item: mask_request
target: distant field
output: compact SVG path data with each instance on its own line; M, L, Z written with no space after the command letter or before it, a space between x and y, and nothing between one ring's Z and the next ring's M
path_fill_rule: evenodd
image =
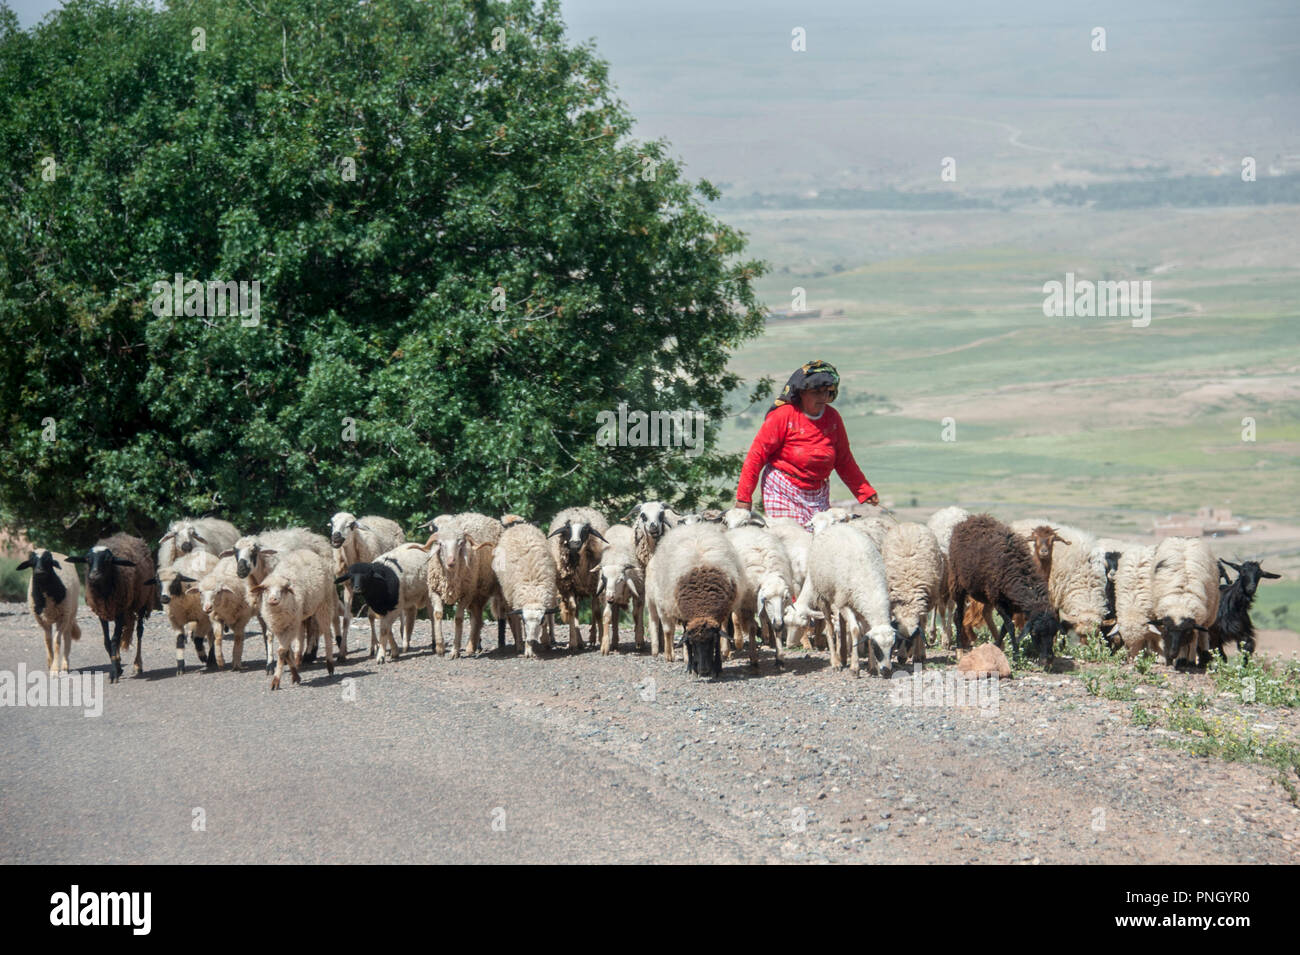
M860 463L885 496L901 503L993 502L1019 511L1090 507L1107 514L1105 531L1144 533L1154 514L1224 503L1251 518L1300 523L1300 256L1300 208L1276 207L1268 210L1158 211L1060 215L963 213L763 214L740 221L760 255L780 251L789 234L809 236L814 263L769 259L779 271L764 278L760 291L770 306L789 308L792 286L805 287L808 308L842 308L840 318L770 321L765 336L739 350L731 367L749 381L768 374L780 383L797 362L820 356L837 364L844 378L841 405ZM1048 318L1042 314L1042 284L1068 271L1083 279L1151 279L1155 303L1150 327L1134 328L1128 318ZM721 438L728 451L746 448L764 409L758 406L728 421ZM847 236L888 235L897 257L880 257L880 247L854 246ZM941 441L941 418L956 421L956 442ZM1242 418L1256 421L1256 442L1242 441ZM870 392L886 402L853 401Z

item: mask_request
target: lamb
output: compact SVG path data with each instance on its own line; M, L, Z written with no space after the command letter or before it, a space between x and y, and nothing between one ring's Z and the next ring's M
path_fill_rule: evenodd
M1151 583L1155 623L1161 629L1166 665L1178 658L1178 667L1208 660L1209 628L1216 620L1219 601L1219 567L1207 544L1200 538L1170 537L1162 540L1156 547Z
M120 658L122 648L130 649L132 628L135 628L136 648L134 671L138 676L142 671L140 644L145 621L151 610L156 608L156 594L150 582L154 577L154 564L145 540L121 532L99 541L84 555L66 557L68 563L87 563L87 602L93 612L100 618L106 650L110 658L110 682L119 682L123 671ZM109 621L113 621L113 633L109 636Z
M1050 528L1058 535L1053 543L1047 579L1049 595L1061 621L1061 630L1072 630L1081 637L1087 630L1100 629L1106 616L1106 595L1107 576L1104 558L1097 551L1097 542L1093 536L1080 529L1040 519L1016 521L1010 527L1028 543L1041 528Z
M1230 567L1238 572L1237 579L1220 587L1220 601L1214 624L1210 628L1209 640L1210 650L1223 656L1223 644L1230 639L1235 642L1239 653L1252 654L1255 650L1254 628L1249 613L1260 579L1280 579L1280 574L1263 571L1259 562L1249 559L1238 565L1228 561L1219 561L1220 565Z
M201 662L205 662L210 670L224 667L219 629L214 633L209 616L202 610L202 597L187 590L186 585L195 583L215 567L219 559L207 550L191 550L157 573L160 601L172 626L175 636L177 675L185 672L184 655L187 628L192 627L193 640ZM212 646L206 656L202 653L203 640L212 638Z
M767 530L779 539L785 548L791 564L792 576L792 594L797 595L802 589L806 576L808 554L812 538L811 532L793 518L776 518L769 521ZM810 627L794 627L796 636L807 651L813 649L813 642L810 638ZM793 641L787 638L787 649ZM819 628L825 624L819 623Z
M47 657L47 667L51 674L58 672L68 673L69 667L69 654L72 641L80 640L81 632L76 619L80 592L80 580L66 555L43 549L31 550L27 559L17 565L17 570L32 568L28 591L28 606L36 621L43 631Z
M442 656L446 651L442 625L447 606L453 607L454 641L451 659L459 658L461 652L462 620L467 617L469 624L468 653L479 653L484 608L490 605L498 624L498 649L505 644L505 617L498 586L492 571L493 551L504 529L503 522L479 513L466 512L455 515L440 515L429 525L432 533L423 546L431 552L427 567L427 583L436 654Z
M967 518L952 529L947 566L949 596L955 605L955 619L961 623L961 646L968 649L971 644L964 623L965 604L969 595L996 609L1003 615L1003 626L997 641L1000 648L1005 632L1012 631L1013 655L1018 655L1020 638L1031 633L1041 660L1052 660L1054 640L1060 626L1060 619L1050 600L1048 589L1035 568L1026 543L1009 527L986 513ZM1018 635L1012 624L1012 615L1016 612L1025 613L1027 620L1026 630Z
M278 645L277 664L271 687L273 691L280 687L285 662L289 663L293 684L301 683L299 671L309 635L312 630L324 637L328 674L334 674L333 641L329 639L329 629L334 618L337 601L330 557L306 548L277 553L276 566L257 583L249 588L250 594L259 599L262 613Z
M373 562L382 554L396 548L405 542L405 532L397 522L377 515L368 515L358 518L350 512L338 512L328 521L329 541L333 555L333 569L336 576L345 574L346 568L353 563ZM346 645L352 619L353 589L350 576L344 584L341 656L346 656ZM375 629L376 623L373 615L369 617L371 633L370 653L374 654L378 643Z
M887 574L883 558L867 534L843 523L836 523L816 532L809 557L807 578L797 600L786 612L786 622L806 627L821 615L831 627L831 666L841 669L846 653L851 657L850 670L856 678L860 672L860 652L869 646L868 671L886 677L890 676L896 632L891 620ZM851 640L851 648L843 645Z
M955 506L948 506L937 511L927 520L927 525L935 535L944 561L940 592L936 600L935 609L935 631L942 629L948 645L952 645L954 638L954 606L947 589L947 562L951 535L954 528L970 516L965 509ZM963 628L962 620L956 620L956 628Z
M1152 585L1152 572L1155 561L1155 546L1132 547L1119 556L1115 578L1116 631L1119 639L1126 648L1130 662L1145 648L1154 655L1159 649L1160 629L1153 623L1155 612Z
M650 622L652 656L663 652L666 661L673 662L673 634L679 622L684 625L687 672L702 678L716 678L722 674L721 646L722 628L737 609L743 585L744 570L732 544L718 526L706 522L675 527L665 533L649 563L646 574L646 603Z
M429 604L427 565L431 557L424 545L407 543L380 555L376 561L355 563L348 566L345 573L334 579L335 584L350 582L353 590L361 590L372 619L378 615L380 622L379 645L375 659L377 664L386 663L386 649L395 661L400 653L392 635L393 623L401 616L403 631L402 651L408 650L418 611Z
M237 528L227 521L210 517L197 518L185 517L171 523L159 543L157 568L168 568L180 557L196 550L207 551L215 556L232 547L241 535Z
M638 554L637 545L641 540L652 539L649 533L638 534L636 529L621 525L615 525L606 531L607 543L603 551L598 571L597 595L604 601L601 653L607 656L618 643L618 626L620 609L626 609L632 614L636 649L641 650L644 646L645 571Z
M541 641L549 642L549 624L557 609L558 593L556 566L548 541L539 528L529 523L518 523L504 530L499 538L492 557L491 568L500 586L502 599L507 611L516 651L523 650L525 657L535 657L534 646Z
M569 648L571 652L580 650L583 645L578 619L578 603L581 598L592 598L592 623L590 635L594 643L603 624L601 600L595 593L598 583L597 574L604 540L603 533L609 526L607 520L598 512L588 507L571 507L560 511L552 520L548 534L550 550L557 569L557 582L564 618L569 627Z
M908 522L898 524L889 530L884 537L880 550L886 569L892 619L899 633L899 657L902 662L925 661L925 622L942 589L941 581L944 570L944 560L934 533L924 524Z
M635 553L643 571L664 532L677 523L676 514L661 501L646 501L638 504L625 516L624 520L631 520L634 534Z
M790 560L779 538L756 526L741 526L729 532L728 537L744 569L740 600L733 616L733 626L738 647L742 639L747 641L750 665L758 667L757 646L760 625L765 641L771 643L775 651L775 666L782 665L781 651L786 635L784 608L794 595L793 573Z
M188 593L197 594L203 612L209 617L214 633L229 629L234 641L232 669L239 671L242 667L242 649L247 625L257 610L257 602L249 592L247 584L238 576L235 557L222 557L207 574L186 589ZM266 668L268 673L274 669L274 659L268 642Z

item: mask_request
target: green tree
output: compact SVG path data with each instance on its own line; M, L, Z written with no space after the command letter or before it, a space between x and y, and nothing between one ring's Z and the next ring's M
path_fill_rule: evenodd
M383 512L410 522L453 508L546 514L572 502L616 506L643 494L688 499L737 464L711 450L726 395L740 383L725 370L729 351L762 329L752 283L764 266L743 258L744 238L708 213L713 186L688 182L664 142L640 142L592 46L567 42L556 2L285 0L276 3L176 2L158 11L146 3L73 0L29 32L0 6L0 175L7 200L0 212L0 382L4 455L0 456L0 510L46 545L80 546L112 526L150 534L178 513L216 510L242 527L321 522L336 508ZM625 402L636 410L700 410L709 423L707 454L687 455L682 448L597 446L597 414ZM260 324L247 328L238 316L155 315L153 284L179 273L187 280L260 282Z

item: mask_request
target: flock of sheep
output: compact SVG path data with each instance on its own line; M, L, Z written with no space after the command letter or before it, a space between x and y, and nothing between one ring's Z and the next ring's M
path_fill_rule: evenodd
M446 654L442 623L449 609L454 623L453 659L462 653L463 624L468 621L468 653L478 653L485 608L497 622L501 648L508 622L516 652L552 645L557 612L568 626L568 649L582 649L579 603L591 606L590 640L606 655L618 644L620 614L630 613L637 650L643 649L648 615L650 652L673 662L676 628L682 626L687 671L705 677L721 675L723 661L742 648L756 667L760 642L771 647L778 667L788 646L829 648L832 666L858 672L864 654L869 672L888 676L895 664L924 660L928 618L963 649L973 645L973 628L982 621L999 644L1010 634L1014 653L1028 636L1042 658L1050 661L1058 634L1098 632L1132 658L1144 649L1163 653L1166 664L1201 666L1230 639L1245 653L1255 649L1249 611L1260 578L1277 578L1252 561L1237 565L1234 581L1201 538L1169 538L1152 547L1095 537L1080 529L1037 518L1004 524L989 516L945 507L923 524L832 508L817 515L807 528L787 519L766 520L744 509L677 515L662 502L641 502L614 526L592 507L570 507L555 515L547 531L513 514L497 519L473 512L438 516L425 543L407 542L401 525L385 518L340 512L330 520L328 537L301 527L246 536L219 518L185 518L171 524L154 558L145 540L119 533L100 541L82 556L34 550L20 566L32 568L28 606L44 632L50 672L67 671L71 642L80 638L76 615L81 586L73 564L86 564L86 602L101 622L113 682L122 675L121 653L136 639L134 669L139 674L144 620L152 610L164 609L175 634L177 669L183 672L187 637L208 668L224 668L223 638L233 638L233 667L239 669L246 626L258 617L275 690L287 665L296 684L302 663L314 661L322 636L330 674L335 650L345 658L353 605L359 597L369 618L372 654L380 664L409 649L420 610L430 617L436 654Z

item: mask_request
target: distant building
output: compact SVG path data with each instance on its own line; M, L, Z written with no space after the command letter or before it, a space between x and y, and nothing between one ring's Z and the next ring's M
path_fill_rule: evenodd
M1249 529L1244 528L1240 519L1234 518L1230 510L1209 506L1199 507L1195 516L1169 515L1154 523L1154 534L1157 539L1174 536L1193 537L1208 535L1237 534Z

